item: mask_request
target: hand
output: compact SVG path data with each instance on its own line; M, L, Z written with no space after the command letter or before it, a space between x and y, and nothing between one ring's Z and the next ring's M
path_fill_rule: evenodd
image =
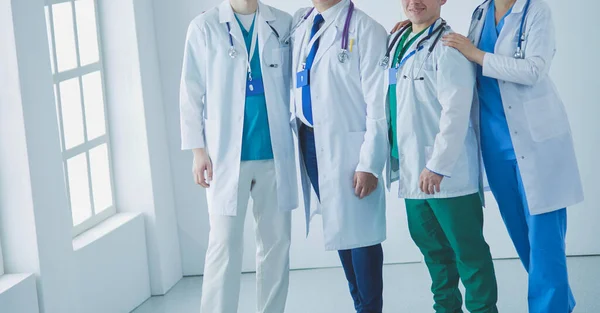
M213 173L212 163L205 149L193 149L194 156L193 163L193 174L195 183L205 188L209 188L210 186L209 182L212 181Z
M464 55L469 61L474 62L482 66L483 64L485 53L477 48L468 38L462 35L456 33L452 33L444 36L442 40L445 45L456 49Z
M361 199L362 199L370 195L377 188L378 184L378 178L373 175L373 174L365 172L355 172L353 183L353 187L355 190L355 195Z
M419 184L420 190L425 193L429 195L433 195L437 192L440 193L440 187L443 176L434 173L427 169L424 169L420 175Z
M410 20L403 20L405 21L398 22L394 27L391 32L391 34L392 34L398 31L407 25L411 23Z

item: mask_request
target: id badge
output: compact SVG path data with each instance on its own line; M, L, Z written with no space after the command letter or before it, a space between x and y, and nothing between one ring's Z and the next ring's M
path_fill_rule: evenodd
M249 96L259 95L264 93L264 88L262 76L257 78L254 78L252 81L248 80L247 81L246 95Z
M389 69L389 85L396 85L397 83L398 72L398 68L393 67Z
M309 77L309 72L308 70L304 70L302 71L297 73L297 88L301 88L310 84Z

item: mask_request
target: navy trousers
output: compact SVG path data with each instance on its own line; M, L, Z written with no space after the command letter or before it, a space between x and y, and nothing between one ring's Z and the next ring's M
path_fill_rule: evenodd
M338 252L349 286L350 293L353 299L355 308L357 313L381 313L383 306L383 275L382 271L383 263L383 252L381 244L372 246L338 251ZM302 124L300 128L299 135L301 151L309 178L317 196L321 197L319 190L317 158L316 153L314 132L308 127Z

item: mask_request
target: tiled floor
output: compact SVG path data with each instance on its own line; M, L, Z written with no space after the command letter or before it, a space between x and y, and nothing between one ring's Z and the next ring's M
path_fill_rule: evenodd
M293 271L291 275L291 281L286 313L354 313L341 267L329 269ZM387 265L384 270L385 279L384 304L384 313L433 313L431 296L429 292L429 277L424 264L405 264L403 265ZM570 276L573 290L579 304L574 313L600 313L600 257L569 258ZM165 297L153 297L132 313L200 313L199 308L202 281L202 277L191 277L182 279ZM495 262L499 286L499 301L498 308L501 313L527 313L526 301L527 287L526 274L517 260L503 260ZM253 274L245 274L242 278L242 286L239 313L255 313L254 284L255 280Z

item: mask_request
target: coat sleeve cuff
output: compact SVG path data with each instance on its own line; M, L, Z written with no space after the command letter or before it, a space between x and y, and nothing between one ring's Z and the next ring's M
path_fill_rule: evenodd
M447 178L451 178L450 174L443 171L438 170L434 167L428 164L426 167L426 169L433 173Z
M377 178L379 179L381 175L381 174L374 170L368 167L364 166L363 167L360 163L355 170L357 172L364 172L369 173L373 175Z
M201 138L186 138L182 139L182 143L181 148L183 150L202 149L205 148L205 141L202 134Z

